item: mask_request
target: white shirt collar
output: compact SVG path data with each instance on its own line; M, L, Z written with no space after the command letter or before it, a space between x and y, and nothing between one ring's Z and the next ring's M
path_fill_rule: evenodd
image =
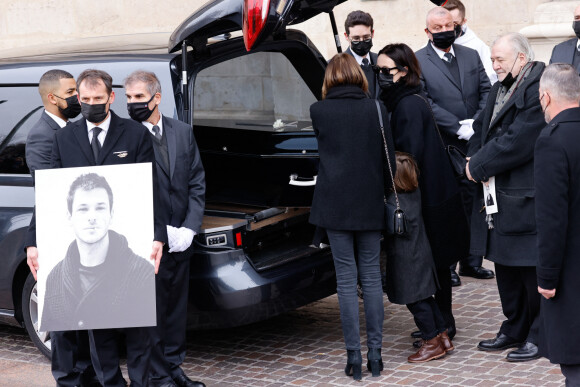
M146 121L143 121L142 123L154 136L153 127L155 125L151 123ZM163 132L162 115L160 112L160 117L158 123L156 124L159 128L159 132L161 136Z
M580 52L580 40L579 38L576 44L577 51L578 49Z
M445 60L444 57L444 55L446 52L434 46L434 45L431 41L430 43L431 45L440 58L440 59ZM453 44L450 48L449 53L450 53L455 57L454 49L453 48Z
M371 63L370 52L368 53L363 57L362 57L353 51L351 47L351 52L354 57L359 65L362 65L362 62L364 58L367 58L369 62L370 65Z
M67 124L67 121L66 121L59 117L51 113L46 110L44 110L46 114L50 117L58 124L60 128L64 128Z

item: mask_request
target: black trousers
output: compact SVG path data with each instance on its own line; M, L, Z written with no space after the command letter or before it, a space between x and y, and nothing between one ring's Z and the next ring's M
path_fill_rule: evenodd
M580 365L567 365L561 364L560 366L562 373L566 378L565 383L565 387L580 387Z
M157 326L152 328L151 338L152 342L152 348L150 374L150 379L152 386L168 382L183 372L180 367L184 360L186 351L186 331L190 262L189 258L176 259L179 255L169 253L165 250L156 279Z
M118 348L120 330L114 329L89 330L90 348L92 361L97 376L103 387L125 387L126 385L119 366L120 358ZM126 340L127 364L131 387L141 387L148 386L149 371L151 348L150 343L151 327L139 327L137 328L126 328L122 329L125 334Z
M447 328L455 328L455 320L452 313L452 298L451 275L448 267L436 267L436 272L440 287L435 294L435 301L444 320Z
M477 189L481 189L481 184L476 184L466 179L468 178L464 178L459 181L460 185L460 189L462 201L469 225L471 224L471 217L473 209L473 204ZM465 267L477 267L482 266L483 258L482 256L469 255L459 261L460 266ZM453 264L450 268L454 270L456 269L457 264Z
M507 319L501 325L500 332L512 338L522 342L527 341L536 344L538 343L539 324L540 296L537 290L537 285L536 268L533 266L518 267L514 266L507 266L495 263L496 277L498 289L504 315Z
M446 330L447 326L439 310L433 297L431 297L406 305L409 310L413 315L415 323L421 332L423 340L429 340L433 338L438 334Z
M78 386L94 376L94 372L90 357L89 342L88 334L86 330L78 331L55 331L51 332L51 363L52 373L58 387L67 387Z

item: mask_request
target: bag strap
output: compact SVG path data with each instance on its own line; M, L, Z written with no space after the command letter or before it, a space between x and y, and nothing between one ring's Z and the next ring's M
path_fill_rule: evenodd
M393 192L395 196L396 206L397 210L401 209L400 208L398 197L396 190L394 179L391 166L389 153L384 132L384 126L381 112L379 102L378 100L374 100L377 108L378 115L380 127L380 130L382 138L388 164L388 167L392 183L393 188ZM386 197L384 197L384 201L386 204Z
M429 109L434 123L439 137L444 150L446 150L446 146L443 140L439 127L435 118L435 117L434 113L430 104L426 98L419 94L413 94L416 96L420 98L425 102Z

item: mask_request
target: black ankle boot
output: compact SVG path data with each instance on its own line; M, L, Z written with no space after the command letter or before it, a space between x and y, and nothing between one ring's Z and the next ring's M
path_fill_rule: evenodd
M367 369L371 372L373 377L378 377L383 369L383 364L381 354L381 349L379 348L377 349L369 349L367 356Z
M353 380L362 380L362 358L360 350L347 350L347 364L345 368L345 374L348 376L353 376ZM352 374L351 372L352 369Z

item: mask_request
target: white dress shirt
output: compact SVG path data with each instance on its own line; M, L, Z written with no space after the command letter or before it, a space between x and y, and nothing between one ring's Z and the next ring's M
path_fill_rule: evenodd
M44 110L46 114L50 116L59 126L60 128L64 128L67 124L67 121L66 121L59 117L45 110Z
M87 126L89 142L91 142L93 136L92 129L97 126L102 129L97 138L102 146L104 144L105 138L109 128L111 120L111 112L109 111L107 118L101 124L97 125L87 120L86 122Z

